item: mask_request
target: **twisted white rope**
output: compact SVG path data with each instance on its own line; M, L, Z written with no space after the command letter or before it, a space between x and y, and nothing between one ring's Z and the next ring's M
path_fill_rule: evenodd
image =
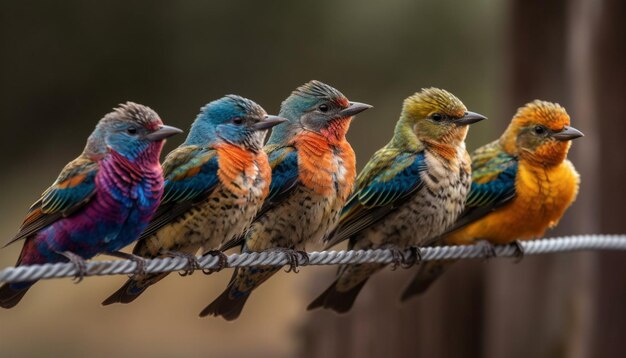
M580 235L520 242L525 255L529 255L586 250L626 250L626 235ZM368 263L390 263L394 261L393 252L387 249L377 249L375 250L328 251L310 252L308 266ZM21 282L55 278L73 277L78 273L73 263L57 263L40 265L9 267L0 271L0 282ZM445 246L419 248L422 261L445 259L467 259L489 257L484 246L476 245L466 246ZM232 254L228 258L228 267L269 266L283 266L289 264L289 257L286 253L277 251L267 251L269 252ZM137 266L136 262L128 260L114 260L112 261L93 261L87 263L85 276L93 276L133 274ZM145 273L156 273L180 271L185 270L188 263L187 259L182 257L147 259L145 267ZM515 257L518 251L516 245L497 245L495 249L496 257ZM198 257L200 269L210 269L219 267L219 257L209 256ZM411 253L407 251L403 254L407 259Z

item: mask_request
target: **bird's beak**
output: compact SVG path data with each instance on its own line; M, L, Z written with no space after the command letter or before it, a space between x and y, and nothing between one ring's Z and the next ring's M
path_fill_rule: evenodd
M157 141L162 140L164 139L183 132L182 130L175 127L170 126L166 125L162 125L159 129L145 136L146 139L150 141Z
M361 112L373 107L374 106L372 106L368 104L356 102L350 102L350 103L349 107L342 110L338 113L338 117L340 118L344 118L351 117Z
M253 125L253 129L259 131L266 130L271 128L281 123L288 121L288 119L282 117L271 115L266 115L262 121L258 122Z
M575 139L584 136L584 134L580 131L573 127L565 126L564 129L558 132L551 134L553 135L551 136L560 141L567 141Z
M460 126L461 125L468 125L487 119L487 117L477 113L467 111L469 112L465 112L464 116L454 121L454 123Z

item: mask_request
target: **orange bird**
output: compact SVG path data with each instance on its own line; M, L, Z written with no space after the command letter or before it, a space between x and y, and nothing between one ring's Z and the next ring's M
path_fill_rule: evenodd
M570 118L565 109L558 104L536 100L519 109L506 130L499 139L476 150L472 155L472 185L467 198L464 212L439 240L443 245L468 245L480 240L493 244L504 244L542 237L546 229L555 227L566 210L574 201L578 191L580 178L571 162L566 157L572 140L584 135L570 125ZM402 295L402 301L424 292L455 260L425 262Z

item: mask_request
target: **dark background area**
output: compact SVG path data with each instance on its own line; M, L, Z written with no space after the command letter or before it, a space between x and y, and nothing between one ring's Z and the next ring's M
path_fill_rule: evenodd
M272 114L292 89L313 78L335 86L350 98L376 106L355 119L348 138L356 150L359 168L390 138L403 99L423 87L438 86L455 93L470 109L490 117L472 128L467 141L471 150L496 138L520 105L537 98L562 103L572 117L572 124L587 135L574 143L570 157L583 176L580 196L559 227L548 235L626 232L622 206L626 199L624 154L626 129L622 108L626 92L624 3L618 0L408 1L348 1L207 2L45 1L3 2L0 6L0 149L4 171L0 172L0 238L11 238L31 202L53 181L62 167L79 153L96 122L115 105L128 99L153 107L167 123L187 129L204 103L232 92L254 99ZM0 356L75 355L331 357L429 356L500 357L597 357L626 355L625 254L596 252L530 257L515 265L510 260L468 261L458 265L425 296L400 307L397 297L412 271L384 272L367 285L353 312L343 317L325 312L308 313L303 308L331 279L335 268L305 267L300 274L280 274L256 292L239 320L231 324L218 319L197 319L197 312L222 290L231 272L183 278L173 274L132 305L102 308L98 303L123 282L123 277L90 278L75 286L69 279L40 282L16 309L0 312ZM0 251L0 267L13 265L21 247L14 245ZM167 152L184 140L176 136L166 146Z

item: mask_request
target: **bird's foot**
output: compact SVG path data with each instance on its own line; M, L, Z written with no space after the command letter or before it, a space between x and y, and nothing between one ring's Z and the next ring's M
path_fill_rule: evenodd
M107 255L124 259L129 260L134 262L136 266L134 271L132 275L131 274L131 279L146 275L146 271L147 261L145 258L132 254L127 253L119 251L112 252L108 252Z
M219 250L211 250L207 252L202 256L210 255L215 257L216 255L218 258L218 263L216 268L203 269L202 271L204 274L209 275L213 273L218 272L227 267L228 267L228 258L226 254Z
M58 251L56 253L65 257L69 260L69 262L73 264L76 270L76 274L73 279L76 284L82 281L87 272L86 265L86 261L80 256L69 251Z
M401 267L407 269L421 263L422 259L421 251L419 247L414 246L410 246L412 247L409 247L409 255L406 259L403 254L403 260L401 263Z
M524 257L525 253L525 249L521 241L522 240L516 240L512 242L515 247L516 251L514 255L515 259L515 263L517 263L521 262Z
M299 266L303 265L307 265L309 262L309 258L308 254L304 251L287 248L272 248L265 251L272 252L277 252L285 254L287 258L288 262L288 268L284 271L288 273L290 272L299 273Z
M483 257L486 261L497 256L494 245L488 241L484 240L479 240L476 245L480 247L481 251L482 251Z
M302 250L296 250L296 252L299 256L298 261L298 265L300 266L304 266L309 265L310 261L310 258L307 252Z
M187 276L193 274L196 270L200 268L200 265L195 255L191 253L175 251L168 251L163 252L163 254L172 257L177 257L182 258L187 260L187 264L183 270L178 274L181 276Z
M404 255L404 251L399 248L396 246L390 245L386 246L382 248L389 250L391 252L392 260L392 265L391 270L395 270L399 267L404 267L404 266L406 262Z

